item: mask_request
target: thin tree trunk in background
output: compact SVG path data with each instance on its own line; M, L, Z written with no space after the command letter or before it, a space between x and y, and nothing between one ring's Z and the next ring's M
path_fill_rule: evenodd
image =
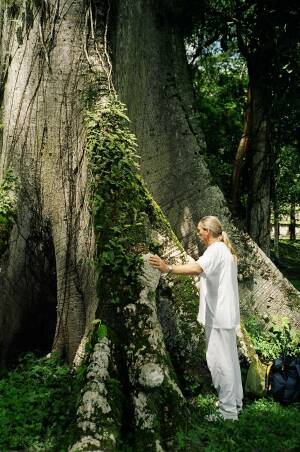
M233 171L232 182L232 200L233 212L238 215L241 209L240 200L242 180L242 175L243 169L245 165L249 151L249 146L250 142L249 137L251 129L252 108L251 95L251 86L252 85L248 84L247 97L247 103L244 126L242 137L239 143L235 159Z
M278 261L280 257L279 254L279 247L280 229L280 225L279 214L278 203L277 198L275 193L274 198L273 208L274 210L274 249L275 259Z
M247 228L250 235L259 245L268 256L270 253L270 188L271 166L271 158L269 146L268 117L266 111L266 103L264 97L263 84L253 61L248 57L249 82L247 94L247 106L243 134L238 147L233 170L232 189L233 210L235 215L241 214L240 196L242 181L248 187L248 196L246 212ZM245 166L249 170L245 175Z
M275 258L275 262L278 262L280 257L279 254L280 224L280 207L278 197L278 191L276 181L276 171L277 169L275 164L276 158L276 150L279 146L275 143L278 141L278 130L273 129L270 138L270 146L272 154L272 160L274 163L272 171L271 180L271 198L273 202L273 226L274 230L273 245L273 250Z
M271 156L269 140L269 131L268 116L264 91L264 86L252 64L248 64L250 83L252 87L252 116L250 140L251 155L250 156L250 177L249 186L248 207L247 211L248 215L248 231L253 239L256 241L265 253L269 256L270 252L270 192L271 170Z
M291 204L290 211L290 223L289 228L290 240L296 240L296 204L294 200Z

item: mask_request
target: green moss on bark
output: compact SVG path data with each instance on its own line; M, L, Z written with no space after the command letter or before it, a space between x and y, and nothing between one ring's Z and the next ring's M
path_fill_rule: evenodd
M175 368L180 379L180 384L186 395L193 395L207 389L206 386L210 379L208 370L206 365L204 328L196 321L197 317L199 305L199 295L193 278L186 276L178 276L175 278L171 277L166 281L162 281L160 286L159 313L160 320L164 331L164 335L167 347L172 357L172 361Z

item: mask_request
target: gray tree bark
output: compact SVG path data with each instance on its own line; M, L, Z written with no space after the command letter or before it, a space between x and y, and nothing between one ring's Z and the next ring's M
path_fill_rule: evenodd
M40 303L41 293L35 294L33 290L37 279L46 278L45 267L39 264L34 253L41 259L47 260L49 256L45 256L43 246L45 237L54 249L54 259L47 264L56 272L56 281L52 291L56 290L54 305L56 309L56 331L52 347L72 361L85 330L85 325L93 318L97 303L94 271L88 263L94 253L94 243L92 221L88 208L87 166L84 152L84 130L81 113L83 106L81 93L91 83L93 75L84 56L85 11L80 2L68 1L62 5L53 1L37 10L33 9L24 17L32 17L32 22L22 22L23 7L31 10L30 2L20 3L18 17L12 17L10 11L6 9L3 24L3 47L7 55L5 71L6 77L3 104L3 120L4 127L1 157L1 174L7 168L12 168L21 181L21 188L19 194L16 224L12 232L10 249L2 279L2 302L9 304L11 315L4 314L12 328L0 328L4 351L8 349L24 319L25 312L31 310L32 304ZM48 304L47 298L43 296L44 304ZM27 262L35 262L31 267Z
M217 213L240 251L240 288L242 309L255 308L260 316L267 311L288 316L295 327L299 327L300 318L297 306L299 295L254 242L235 227L222 194L212 182L202 155L204 139L194 119L193 100L182 37L177 28L151 0L121 0L115 10L102 0L88 5L78 0L49 0L36 9L30 2L20 3L14 11L5 9L1 27L3 99L2 106L3 138L1 147L0 176L10 167L20 179L15 224L11 233L9 250L1 258L0 340L2 361L8 358L15 346L20 346L31 327L28 320L32 313L46 308L51 311L52 319L45 349L59 352L70 363L80 364L85 355L84 347L93 321L102 308L96 289L97 276L92 265L96 252L93 218L90 211L89 164L85 149L86 133L83 111L87 102L94 103L93 91L96 84L104 103L110 87L110 73L113 68L115 87L128 106L129 115L140 146L142 173L154 197L158 201L190 255L198 256L195 226L200 216ZM79 446L83 451L92 447L116 450L121 421L112 415L106 380L124 373L122 389L129 401L138 450L143 450L142 437L149 439L150 450L172 449L165 435L174 435L177 419L176 405L184 414L187 404L182 394L184 385L178 376L183 368L184 380L196 379L200 386L207 377L204 361L203 332L196 323L197 302L193 282L162 280L157 289L158 277L145 265L142 273L143 289L137 302L124 308L125 328L129 343L134 344L134 332L138 331L144 342L144 348L124 349L118 354L109 339L97 345L89 358L89 371L78 415ZM173 238L164 235L160 240L164 255L170 262L187 258ZM113 66L111 69L106 39L110 35ZM186 283L189 288L189 299L177 295L186 292ZM30 342L38 345L39 337L33 337ZM157 307L153 297L155 290L158 298ZM116 362L122 353L122 366ZM164 434L163 425L170 426Z

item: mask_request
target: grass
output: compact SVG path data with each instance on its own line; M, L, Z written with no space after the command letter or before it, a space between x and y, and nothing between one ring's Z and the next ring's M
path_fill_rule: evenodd
M20 360L16 368L6 372L0 379L0 450L4 452L13 450L32 451L66 451L73 436L73 430L72 425L75 421L78 388L75 377L71 373L70 368L66 366L56 358L38 358L32 354L28 354Z
M193 420L186 426L185 431L179 431L177 434L177 451L185 450L191 452L215 452L219 451L226 452L254 452L273 451L271 452L296 451L300 451L300 403L288 406L283 406L269 399L265 398L253 401L248 400L240 417L238 422L227 421L209 422L204 420L204 416L214 411L215 396L210 394L205 396L198 396L198 411Z

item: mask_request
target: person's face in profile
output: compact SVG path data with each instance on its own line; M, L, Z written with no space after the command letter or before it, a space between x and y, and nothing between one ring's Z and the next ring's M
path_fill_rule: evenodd
M197 228L197 233L200 240L204 245L207 245L209 241L209 230L202 228L199 224Z

